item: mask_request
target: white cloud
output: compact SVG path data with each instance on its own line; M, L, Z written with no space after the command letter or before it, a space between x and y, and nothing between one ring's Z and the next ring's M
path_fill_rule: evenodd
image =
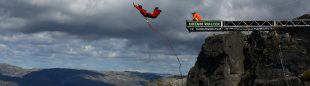
M99 13L99 14L104 13L113 12L116 10L124 7L124 3L130 3L131 5L131 2L127 0L28 0L30 1L25 1L35 6L42 7L46 7L54 9L63 10L61 11L69 12L74 15L95 15Z
M154 27L171 39L178 54L182 61L189 64L194 61L199 50L193 50L188 48L193 48L192 44L199 45L198 49L206 36L214 33L188 33L185 29L184 23L186 19L190 19L192 11L198 11L207 19L231 20L238 19L266 19L281 18L277 15L284 16L295 16L301 14L301 10L281 11L283 6L275 7L272 5L277 5L281 2L285 3L290 0L281 1L259 0L168 0L139 0L135 1L129 0L14 0L0 0L0 28L2 32L0 34L0 58L8 58L0 61L15 63L25 62L24 65L34 66L35 65L55 66L62 67L62 65L67 65L66 67L80 66L81 61L87 58L91 58L88 62L84 64L85 68L89 65L96 65L95 62L100 59L109 60L121 59L121 62L117 61L114 63L104 64L105 67L113 69L115 64L126 65L122 68L137 69L144 71L153 70L151 69L140 69L149 66L157 65L153 68L162 66L160 69L175 67L176 61L170 50L163 39L156 35L151 34L139 12L132 7L132 2L139 3L143 5L147 10L151 11L154 7L159 6L163 11L160 17L151 21ZM141 64L128 62L128 60L137 60L145 63L155 61L155 63L151 63L140 68L135 68L136 66L140 67ZM288 8L309 7L307 3L301 4L294 4L298 5L285 6ZM82 38L88 39L84 36L89 36L99 40L86 41ZM17 59L10 57L17 57L31 59L24 61L16 61ZM10 3L10 5L5 4L10 1L19 3ZM63 27L59 29L52 27ZM302 0L305 3L310 1ZM18 33L20 32L28 32L26 33ZM166 63L158 63L160 62L168 62ZM99 68L97 66L92 68Z
M105 53L106 57L111 58L117 57L121 54L117 51L115 52L108 52L106 55Z
M0 16L0 30L4 30L3 31L12 29L15 30L13 29L18 29L23 27L27 25L28 22L26 22L28 21L21 18L14 17L4 16Z
M55 42L56 39L64 37L71 37L66 35L68 34L66 34L62 32L40 32L38 33L29 34L21 33L14 33L4 34L0 34L0 41L7 42L15 43L20 44L32 44L30 43L39 44L43 44Z
M0 44L0 51L5 52L6 49L7 51L8 47L8 46L4 44Z
M65 12L57 11L48 11L44 13L38 15L38 18L41 20L50 20L56 22L58 22L66 24L67 22L67 24L73 21L74 18L72 18L74 17L68 14L63 13Z
M148 47L148 45L136 45L132 48L127 46L129 42L128 39L103 39L95 41L85 41L71 36L67 36L67 34L59 32L41 32L39 33L28 34L20 33L14 33L6 34L0 33L0 48L1 62L9 63L12 64L28 68L51 68L55 67L64 68L76 68L80 69L103 70L123 70L121 71L130 70L134 70L142 72L172 73L175 73L175 65L170 64L176 64L176 58L165 50L154 50ZM191 58L187 55L180 55L181 60L193 62L193 58ZM147 57L145 52L150 51L152 55L151 57ZM140 50L143 46L146 50ZM183 63L187 65L191 65L191 63ZM53 40L49 43L48 40ZM154 54L153 51L158 52ZM43 44L47 42L49 44ZM89 67L90 64L93 67ZM167 52L166 54L162 52Z

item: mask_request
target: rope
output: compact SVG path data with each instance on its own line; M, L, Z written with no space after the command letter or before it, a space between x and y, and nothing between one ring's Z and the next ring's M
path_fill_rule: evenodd
M184 82L182 77L183 77L182 71L181 66L182 68L182 64L178 56L175 51L175 50L172 45L169 39L163 34L159 32L158 33L161 37L165 39L167 44L175 57L176 57L179 64L179 65L178 69L181 77L181 86L182 86L183 82ZM156 29L152 27L151 23L148 21L146 17L145 16L145 21L146 21L149 28L155 33L158 31ZM138 0L142 3L144 2L142 0Z
M172 46L172 45L169 39L163 34L159 32L158 32L160 36L161 36L166 40L169 47L175 56L176 56L179 63L179 71L182 77L181 69L181 65L182 65L179 58L176 53L173 47ZM157 30L153 28L151 24L149 23L151 22L147 22L147 23L149 27L153 32L157 32Z
M286 83L288 85L286 86L290 86L290 85L286 77L285 69L283 59L282 55L283 56L282 50L280 44L279 44L278 48L279 46L279 55L280 61L282 68L283 75Z
M278 46L279 50L279 54L278 54L280 61L282 69L283 75L284 78L287 86L291 86L288 79L286 77L285 68L283 60L284 60L283 55L283 54L280 43L279 42L279 38L276 30L278 29L274 28L275 30L274 35L275 33L276 39L276 43ZM249 28L246 29L249 31ZM251 38L253 39L252 36ZM249 36L248 37L249 39Z
M152 31L156 33L157 32L161 37L165 39L167 44L175 57L176 57L179 64L179 68L178 66L179 70L179 71L181 78L182 83L180 84L184 84L183 83L182 75L183 77L182 73L181 68L182 65L180 60L178 56L175 51L175 50L172 45L169 39L163 34L159 32L158 33L156 29L152 27L151 23L146 20L148 19L144 19L147 21L148 26Z
M286 77L285 68L283 60L284 60L283 55L282 49L281 48L281 44L279 42L279 38L277 32L278 31L275 31L276 41L277 41L276 44L278 44L279 52L278 56L279 56L280 61L282 69L283 75L284 78L287 86L290 86L290 84L287 78ZM276 29L275 28L275 30L276 30Z

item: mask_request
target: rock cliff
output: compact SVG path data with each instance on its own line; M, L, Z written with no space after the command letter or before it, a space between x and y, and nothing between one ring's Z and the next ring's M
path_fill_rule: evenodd
M287 32L261 32L255 31L248 35L245 35L239 32L230 32L230 33L212 36L207 38L202 46L201 52L200 53L195 64L191 69L188 74L187 81L187 86L287 86L285 85L294 86L310 86L309 81L309 74L306 70L310 69L310 35L309 37L310 30L302 30L297 31ZM297 18L309 19L309 13Z

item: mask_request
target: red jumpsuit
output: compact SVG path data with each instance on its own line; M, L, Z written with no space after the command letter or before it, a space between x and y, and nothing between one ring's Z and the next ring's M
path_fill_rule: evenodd
M151 18L155 18L158 17L161 12L160 8L159 10L158 7L155 8L153 12L154 13L150 13L146 11L146 10L141 7L143 6L134 5L135 8L139 10L141 14L145 17Z
M195 21L203 21L202 18L199 13L195 12L192 14L193 16L192 20Z

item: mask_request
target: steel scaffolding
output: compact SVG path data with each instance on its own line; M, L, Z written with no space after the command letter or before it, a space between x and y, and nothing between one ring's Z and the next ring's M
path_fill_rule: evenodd
M252 31L256 30L263 31L272 31L276 28L279 30L288 30L305 29L309 29L310 31L310 19L302 19L298 20L281 20L263 21L230 21L216 20L200 21L196 21L186 20L186 27L189 31L190 32L195 32L212 31Z

